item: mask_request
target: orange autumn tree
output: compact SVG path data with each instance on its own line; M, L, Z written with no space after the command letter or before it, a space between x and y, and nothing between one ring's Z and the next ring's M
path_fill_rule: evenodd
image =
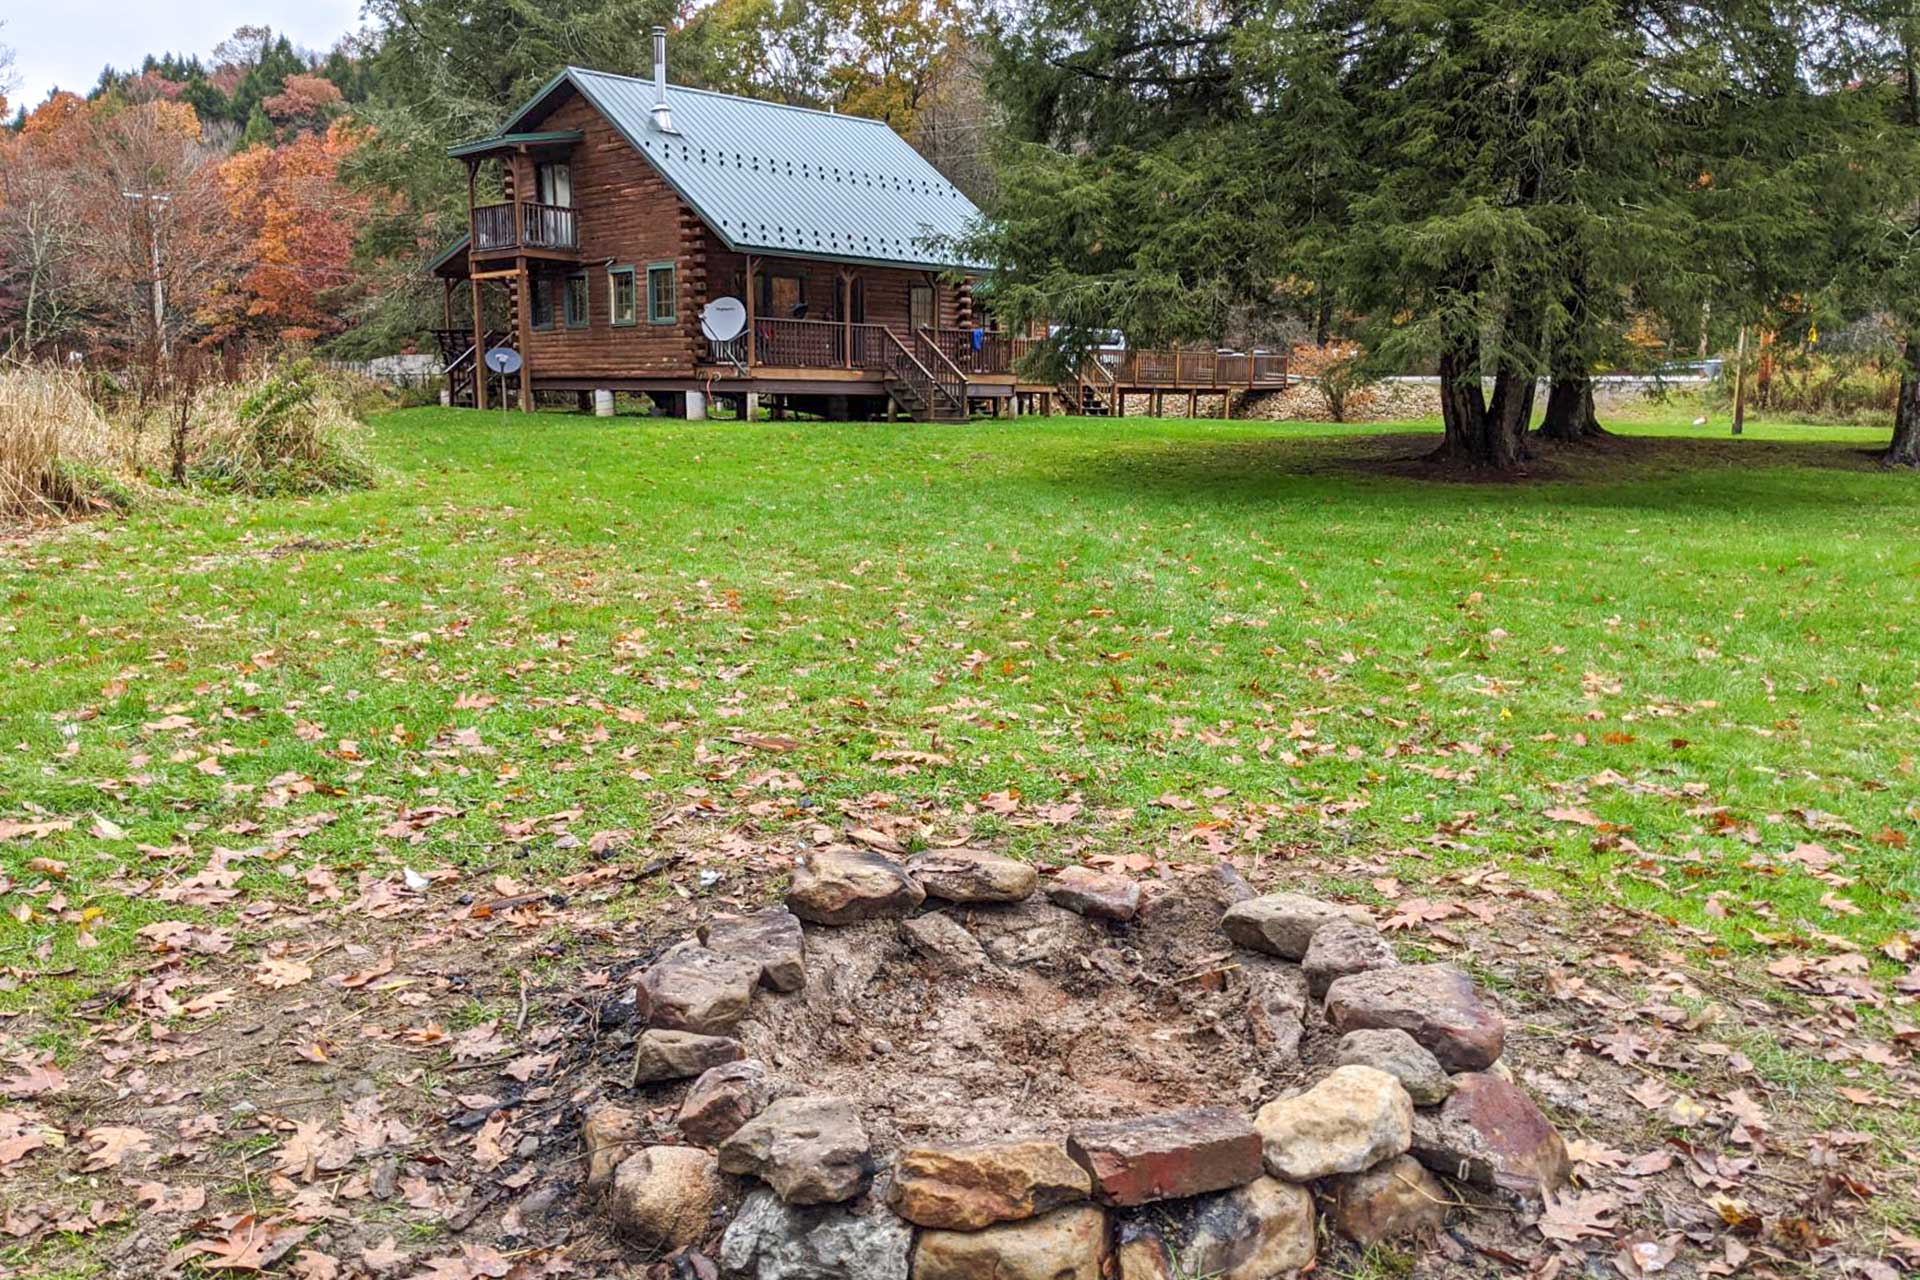
M368 215L366 200L340 180L341 165L364 140L364 131L337 120L322 133L305 132L278 146L257 145L228 159L221 174L229 210L250 244L246 270L237 285L215 302L215 331L218 337L271 336L290 341L314 341L344 330L355 277L349 266L354 243Z

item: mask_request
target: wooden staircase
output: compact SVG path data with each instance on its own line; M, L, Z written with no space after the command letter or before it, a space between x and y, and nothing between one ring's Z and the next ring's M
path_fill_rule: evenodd
M911 347L889 328L881 330L884 335L883 357L888 390L893 400L914 420L929 422L965 422L969 416L966 377L923 331L914 334Z
M1066 380L1059 387L1060 394L1073 411L1084 416L1114 416L1119 412L1120 401L1113 373L1097 359L1090 358L1084 361L1077 376Z
M501 343L505 335L488 330L478 350L474 346L470 330L434 329L434 334L439 346L451 404L460 407L473 407L476 402L476 375L488 378L489 407L498 407L506 396L517 396L518 376L505 378L485 370L483 364L485 351Z

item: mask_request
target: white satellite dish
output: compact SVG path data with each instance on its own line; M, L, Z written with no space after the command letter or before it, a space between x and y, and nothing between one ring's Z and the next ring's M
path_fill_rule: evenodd
M490 349L485 355L485 364L492 372L502 375L510 375L518 372L522 366L522 357L517 351L509 347L502 346Z
M701 313L701 325L703 333L712 341L725 342L737 337L745 330L747 317L745 305L738 299L729 296L710 301Z

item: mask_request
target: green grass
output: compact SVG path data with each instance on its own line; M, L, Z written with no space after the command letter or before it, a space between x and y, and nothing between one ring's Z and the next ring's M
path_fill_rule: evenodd
M0 966L76 974L67 997L112 976L153 920L232 917L155 897L146 884L322 811L334 815L283 858L240 861L242 893L305 897L299 871L325 862L351 898L357 871L449 864L532 883L591 863L588 834L631 829L642 861L649 826L704 795L722 822L778 827L840 820L837 804L880 792L951 815L1007 789L1029 806L1078 797L1082 816L1059 827L973 813L973 831L1044 859L1079 841L1192 856L1182 837L1218 806L1242 852L1348 851L1394 858L1407 882L1489 858L1560 890L1663 912L1735 952L1820 931L1875 946L1910 921L1916 887L1920 481L1863 467L1858 452L1884 433L1756 423L1736 448L1716 429L1638 423L1629 432L1711 437L1711 458L1592 463L1597 478L1496 485L1425 480L1352 460L1381 451L1380 429L1167 421L1022 420L961 426L688 423L414 410L376 424L382 487L337 497L180 504L0 548L0 818L70 817L73 830L0 847L14 890L0 919ZM1848 856L1840 889L1771 860L1804 839ZM798 750L737 760L725 734L748 730L799 738ZM576 807L578 844L505 827ZM1588 809L1624 829L1624 840L1543 816L1553 807ZM394 823L431 805L451 810L409 844ZM899 750L939 753L949 764L903 772ZM1832 815L1859 833L1809 834L1810 811ZM46 881L29 857L65 862L56 900ZM787 790L747 786L765 769L788 770ZM1707 808L1722 805L1737 826L1720 835ZM1155 806L1170 792L1198 809Z

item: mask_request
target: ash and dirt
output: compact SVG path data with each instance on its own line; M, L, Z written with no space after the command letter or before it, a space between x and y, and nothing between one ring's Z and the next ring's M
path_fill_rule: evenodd
M1111 928L1036 899L1012 906L943 908L984 948L985 958L960 973L918 951L895 920L807 930L808 985L788 997L762 991L738 1034L747 1052L808 1093L835 1094L854 1101L881 1156L920 1142L1066 1133L1077 1122L1204 1106L1250 1107L1302 1078L1297 1056L1262 1044L1250 1028L1249 1008L1257 983L1282 979L1264 971L1282 964L1225 947L1208 885L1198 877L1180 892L1188 901L1163 900L1135 925Z

